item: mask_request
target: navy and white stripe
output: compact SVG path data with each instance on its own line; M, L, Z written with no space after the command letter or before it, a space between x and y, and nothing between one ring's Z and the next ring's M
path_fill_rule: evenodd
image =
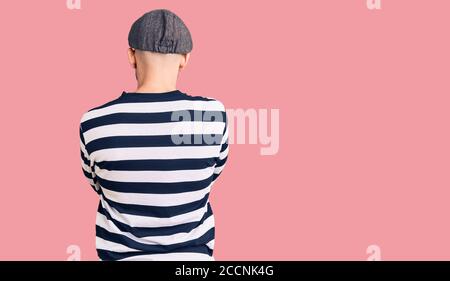
M98 193L100 200L97 212L96 225L96 245L100 260L213 260L214 238L215 231L213 214L209 201L209 194L212 186L223 170L228 157L228 128L224 105L215 99L191 96L176 90L171 92L147 94L123 92L118 98L88 111L82 117L80 123L80 141L82 170L92 188ZM174 142L173 136L184 136L182 143ZM191 119L173 119L180 113ZM214 135L217 141L211 142L206 139ZM214 118L197 118L214 115Z

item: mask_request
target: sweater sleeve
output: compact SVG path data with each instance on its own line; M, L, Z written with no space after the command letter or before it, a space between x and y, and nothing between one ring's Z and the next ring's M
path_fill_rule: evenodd
M228 143L228 130L229 132L228 125L228 119L225 112L225 127L220 146L220 150L219 155L217 158L216 164L213 175L213 181L215 181L219 176L222 172L226 164L228 157L229 148Z
M91 160L89 154L86 149L82 126L81 127L81 123L79 129L80 143L80 147L81 165L83 173L87 179L89 183L96 193L100 194L100 191L98 186L96 183L96 177L92 167Z

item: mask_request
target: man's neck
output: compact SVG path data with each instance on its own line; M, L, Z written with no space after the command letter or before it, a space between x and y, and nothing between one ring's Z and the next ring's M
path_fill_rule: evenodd
M137 93L160 93L169 92L177 90L176 84L165 85L161 84L159 85L155 83L145 83L141 85L138 85L137 89L134 91Z

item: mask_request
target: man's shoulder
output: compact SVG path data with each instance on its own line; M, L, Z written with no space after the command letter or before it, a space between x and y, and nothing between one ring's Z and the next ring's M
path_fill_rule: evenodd
M118 98L113 99L95 106L90 108L83 113L81 117L80 123L82 123L87 120L91 118L91 116L95 115L96 110L100 110L108 107L112 105L120 103L120 97L116 97Z
M111 105L113 105L119 103L120 103L120 97L118 97L110 101L104 102L99 105L92 107L86 111L86 113L94 111L100 109L105 108Z
M199 106L205 110L222 111L226 111L224 104L219 100L215 98L203 95L194 95L183 92L180 92L183 94L176 98L164 101L162 102L178 102L183 100L186 101L199 102ZM96 106L90 108L82 114L80 124L95 117L103 114L112 110L112 109L108 108L117 104L126 103L133 103L133 100L123 100L120 96L116 98L100 104ZM195 104L194 107L198 107Z
M223 103L219 100L215 98L207 96L196 95L192 95L184 93L190 100L193 100L204 101L212 105L219 110L225 111L225 107Z

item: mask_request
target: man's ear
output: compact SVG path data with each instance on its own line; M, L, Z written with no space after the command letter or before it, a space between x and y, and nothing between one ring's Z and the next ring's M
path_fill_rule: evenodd
M135 49L131 48L128 48L128 59L131 66L135 69L136 69L136 64Z
M183 60L182 58L179 69L181 70L182 69L186 66L188 62L190 57L190 53L185 54L181 55L183 56Z

